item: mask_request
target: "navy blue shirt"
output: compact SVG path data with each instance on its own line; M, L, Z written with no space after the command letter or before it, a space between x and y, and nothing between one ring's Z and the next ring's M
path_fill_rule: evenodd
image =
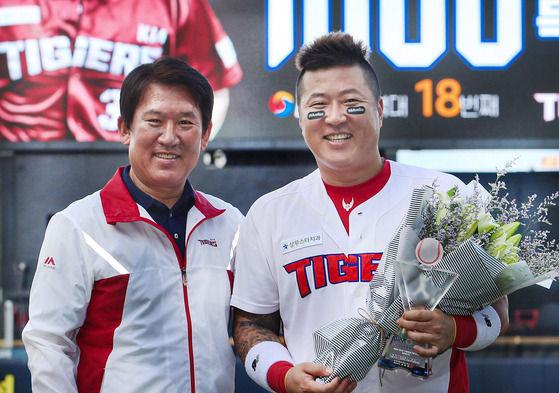
M156 223L165 229L171 236L174 240L184 259L185 253L186 219L189 211L195 204L194 190L188 180L186 181L183 193L180 198L170 210L165 204L156 200L137 187L133 182L130 176L130 165L128 165L123 172L122 176L124 183L135 202L142 206L149 213Z

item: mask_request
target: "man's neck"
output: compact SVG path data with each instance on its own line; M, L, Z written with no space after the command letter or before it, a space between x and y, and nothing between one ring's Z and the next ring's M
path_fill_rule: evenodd
M355 170L355 168L349 168L346 170L333 169L329 168L325 168L319 165L321 176L324 182L329 185L339 187L349 187L364 183L381 172L385 165L384 158L379 156L361 170Z

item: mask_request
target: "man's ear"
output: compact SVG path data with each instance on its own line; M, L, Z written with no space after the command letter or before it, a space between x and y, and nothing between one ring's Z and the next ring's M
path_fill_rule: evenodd
M118 121L118 131L121 142L127 147L130 143L130 134L131 130L127 127L124 120L122 116L119 116Z
M201 151L205 150L209 142L211 134L211 131L213 126L213 122L211 120L207 128L204 132L201 137Z

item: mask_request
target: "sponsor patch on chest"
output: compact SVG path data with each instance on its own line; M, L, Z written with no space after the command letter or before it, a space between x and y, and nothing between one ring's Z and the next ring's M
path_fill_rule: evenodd
M308 234L293 238L281 241L281 243L283 254L300 249L306 247L323 244L323 236L321 232L317 233Z

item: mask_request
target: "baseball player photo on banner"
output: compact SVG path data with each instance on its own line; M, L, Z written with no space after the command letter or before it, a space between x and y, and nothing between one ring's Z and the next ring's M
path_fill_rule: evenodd
M198 70L208 79L216 93L216 102L214 114L214 135L219 129L229 105L228 89L241 81L242 73L233 44L207 0L117 0L99 1L2 0L0 5L0 140L15 142L74 140L80 142L105 141L118 141L117 124L120 88L125 76L138 65L150 62L165 55L182 59Z

